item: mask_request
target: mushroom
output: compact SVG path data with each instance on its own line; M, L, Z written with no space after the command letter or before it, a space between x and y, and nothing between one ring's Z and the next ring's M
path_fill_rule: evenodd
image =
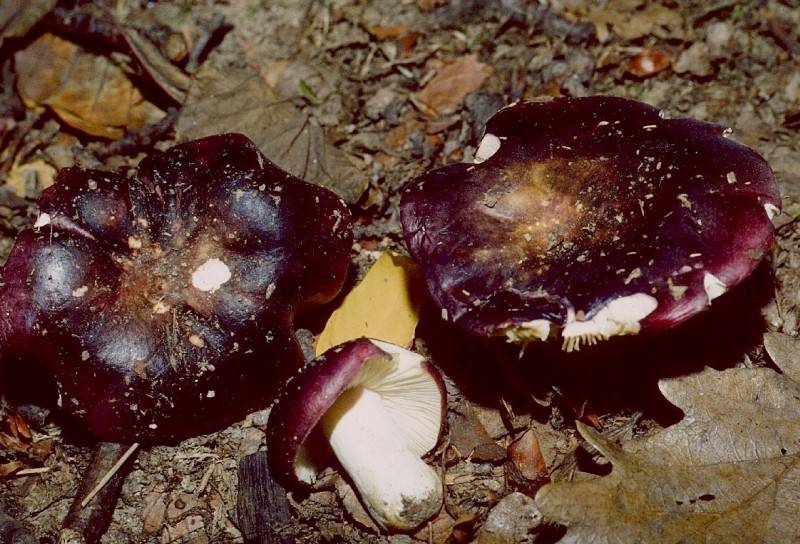
M332 193L287 174L268 161L244 135L226 134L189 142L141 160L136 178L126 179L113 173L75 168L64 169L39 199L40 214L33 229L20 234L3 270L0 291L0 351L7 360L46 366L55 378L61 408L99 438L113 442L172 441L218 429L269 403L281 384L303 361L292 327L294 315L331 300L341 289L348 268L351 243L350 215L345 204Z
M313 483L317 473L327 463L330 450L353 482L370 515L385 529L411 530L437 513L443 503L442 485L437 472L420 459L438 443L446 406L446 396L443 382L434 367L418 354L386 342L362 338L332 348L295 374L286 384L271 412L267 430L268 457L273 472L288 487Z
M403 189L401 219L408 250L420 265L429 290L445 317L469 332L484 337L501 337L519 343L545 339L560 332L568 352L613 336L668 329L692 317L748 276L767 253L773 238L772 218L779 210L779 194L768 164L753 150L729 138L730 130L691 119L668 119L658 109L626 98L600 97L556 99L545 103L517 103L491 117L472 164L455 164L422 174Z

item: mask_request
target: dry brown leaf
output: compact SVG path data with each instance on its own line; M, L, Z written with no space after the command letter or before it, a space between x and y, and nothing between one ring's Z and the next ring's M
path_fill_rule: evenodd
M411 345L419 318L419 314L424 288L417 266L407 257L386 252L375 262L361 282L347 295L339 308L333 312L318 339L315 350L318 355L337 345L356 338L367 337L385 341L406 347Z
M179 139L186 140L227 132L243 133L256 143L265 156L285 170L307 181L329 188L349 203L355 203L366 188L368 181L365 175L353 165L343 152L326 141L322 127L287 100L281 100L273 89L255 72L245 69L228 69L223 73L206 63L197 72L177 122L176 131Z
M561 482L544 486L536 496L536 502L545 517L568 526L563 543L640 542L644 543L775 542L796 542L800 540L800 526L797 522L797 513L800 509L800 384L767 368L717 370L708 369L693 375L659 382L662 393L686 413L682 421L651 436L617 447L588 426L578 424L581 434L614 464L610 476L579 482Z
M589 14L587 19L594 24L598 39L601 43L608 40L611 30L624 40L635 40L651 34L661 38L680 38L682 34L683 19L678 10L671 9L654 2L647 2L643 0L611 0Z
M769 355L777 366L790 378L797 382L800 382L800 338L790 336L781 333L772 332L764 334L764 345Z
M25 442L30 442L32 439L32 433L30 427L22 416L14 412L9 412L6 417L6 421L11 433L15 438L20 439Z
M436 75L415 97L416 101L422 104L428 109L431 116L445 115L454 112L466 95L478 89L493 72L492 67L478 61L476 55L465 55L443 66Z
M18 89L27 106L32 108L48 106L67 124L88 134L113 139L121 138L126 131L135 131L164 117L164 112L145 100L139 91L118 67L106 57L86 52L73 43L50 34L44 34L15 56L15 68L18 75Z
M33 459L41 463L47 459L52 452L56 441L52 438L45 438L35 442L30 445L28 452Z
M22 198L34 198L38 196L41 191L53 184L57 170L52 166L41 159L35 159L33 161L13 167L6 178L6 183L14 192L18 196Z
M630 58L627 65L627 71L635 76L644 78L652 76L670 67L672 61L669 55L665 52L658 49L645 49L645 50Z
M0 4L0 45L3 45L6 39L25 36L27 32L55 7L57 0L3 0Z
M16 461L11 461L11 462L0 464L0 479L4 478L12 474L21 469L25 468L26 465L20 462Z
M447 3L447 0L417 0L417 6L420 11L424 13L432 12L435 9Z
M370 27L367 29L377 40L390 40L399 38L407 34L412 31L413 27L411 24L396 24L394 25L379 25Z
M548 468L541 451L538 436L532 427L520 437L508 446L508 456L510 461L514 464L520 475L529 480L533 481L547 476L548 472Z

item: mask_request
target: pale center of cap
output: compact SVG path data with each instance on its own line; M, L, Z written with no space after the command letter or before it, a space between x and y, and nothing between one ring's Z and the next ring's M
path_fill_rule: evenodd
M222 285L231 279L231 271L224 262L216 258L211 258L197 268L193 273L191 279L192 286L201 291L208 292L214 292Z

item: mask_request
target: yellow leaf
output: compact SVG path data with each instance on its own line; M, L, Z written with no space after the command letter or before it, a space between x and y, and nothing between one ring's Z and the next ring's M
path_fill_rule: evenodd
M345 298L342 304L330 317L316 344L316 354L318 355L337 345L356 338L367 337L385 341L406 347L410 346L419 317L423 288L422 281L417 267L410 258L385 252L374 264L360 283Z
M42 190L52 185L56 174L56 169L41 159L38 158L28 163L14 166L7 176L6 183L15 193L18 196L22 198L36 198Z

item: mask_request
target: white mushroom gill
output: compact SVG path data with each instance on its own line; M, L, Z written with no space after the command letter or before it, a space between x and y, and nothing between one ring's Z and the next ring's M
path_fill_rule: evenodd
M439 385L422 364L423 358L411 352L375 341L385 351L392 351L392 357L370 359L366 362L348 390L338 399L321 420L321 428L337 458L354 483L363 502L376 521L385 528L408 530L418 526L438 512L442 503L442 486L437 472L421 460L421 456L434 447L439 435L443 399Z
M219 259L211 258L206 261L202 264L192 273L191 280L192 286L201 291L208 292L213 292L218 289L231 278L231 272L227 265Z
M644 293L639 293L618 298L611 301L594 315L591 319L583 321L572 320L567 322L562 331L563 342L562 349L568 352L580 350L581 344L594 345L600 340L605 340L613 336L637 334L640 330L640 322L657 308L659 302L653 297Z

